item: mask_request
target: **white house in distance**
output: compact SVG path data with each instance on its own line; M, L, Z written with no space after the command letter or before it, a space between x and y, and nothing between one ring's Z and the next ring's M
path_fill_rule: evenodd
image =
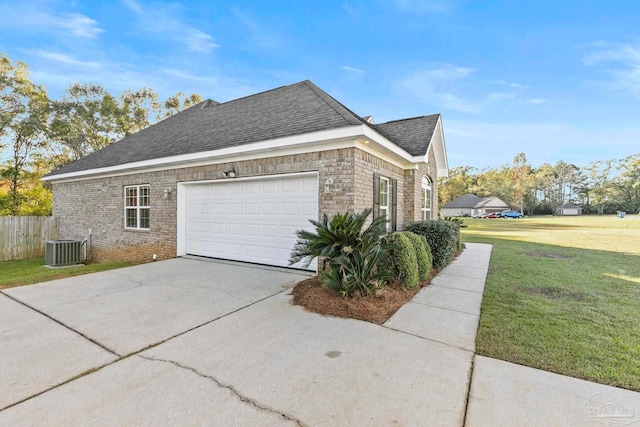
M441 216L472 216L485 213L500 212L511 208L508 204L497 197L486 197L482 198L473 194L466 194L440 207L440 212Z
M582 208L578 206L573 204L568 203L560 206L556 207L555 211L555 215L562 216L574 216L581 215L582 213Z

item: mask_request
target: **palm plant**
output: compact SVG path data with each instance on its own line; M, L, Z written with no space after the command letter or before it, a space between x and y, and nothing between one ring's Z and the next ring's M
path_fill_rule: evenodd
M346 296L352 296L356 291L364 294L373 293L378 286L389 278L388 274L377 267L388 247L380 238L385 232L385 217L375 219L368 227L364 228L372 209L364 209L360 214L348 213L340 213L335 215L329 220L328 215L324 215L322 221L309 220L316 227L316 232L301 230L296 232L298 239L289 259L289 265L302 262L306 268L314 258L323 258L327 260L326 271L320 272L324 284L336 289Z
M296 232L298 239L290 256L289 266L304 260L304 268L308 267L312 260L319 257L331 259L341 254L344 248L355 251L359 250L363 245L378 241L385 232L386 219L382 217L377 218L363 231L364 226L368 217L372 211L369 207L359 214L349 213L339 213L333 216L330 221L325 213L321 221L309 220L316 228L316 233L304 230L300 230Z

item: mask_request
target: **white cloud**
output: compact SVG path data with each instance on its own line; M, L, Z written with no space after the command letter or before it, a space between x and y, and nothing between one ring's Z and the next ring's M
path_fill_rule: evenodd
M473 68L456 66L451 64L441 63L434 63L426 67L426 69L416 71L401 81L400 86L413 95L436 104L444 108L466 113L477 113L481 110L479 103L452 93L451 85L456 84L469 76L475 71Z
M104 32L97 21L85 15L77 13L60 13L47 11L45 6L41 5L36 5L26 2L14 3L8 2L0 5L0 16L2 16L2 25L8 28L20 30L28 30L34 32L53 34L57 36L66 37L86 38L91 39L97 38L100 33Z
M122 1L126 7L138 14L143 14L144 10L140 4L135 0L122 0Z
M185 36L182 40L188 47L191 51L203 53L209 53L215 49L219 47L219 45L213 42L213 37L210 35L198 30L192 29L188 29Z
M179 20L180 9L179 5L173 4L165 4L155 3L147 7L135 0L122 0L124 5L136 15L139 22L138 27L142 30L153 34L172 39L182 44L188 49L193 52L208 54L220 46L214 42L212 36Z
M613 45L600 42L587 46L594 50L583 59L585 64L591 66L599 66L604 63L607 67L603 70L611 77L611 86L616 89L628 92L640 97L640 45L625 44Z
M361 73L365 73L365 70L345 65L346 66L342 66L342 69L349 72L363 74Z
M91 38L96 38L103 30L98 27L98 22L95 20L80 14L69 14L59 18L54 16L52 23L59 25L61 28L65 28L72 32L72 34L82 37Z
M549 102L549 100L545 98L531 98L526 100L526 102L530 104L539 105L544 104Z
M85 61L79 60L70 55L42 50L31 50L26 52L33 56L63 64L86 69L97 69L101 67L100 62L90 61Z

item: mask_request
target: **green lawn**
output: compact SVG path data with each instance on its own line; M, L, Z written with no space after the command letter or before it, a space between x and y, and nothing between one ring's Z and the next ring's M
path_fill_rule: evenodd
M80 275L90 273L125 267L132 264L128 262L113 262L90 264L83 266L51 269L44 266L44 258L36 258L25 260L0 262L0 289L31 284L51 280Z
M640 217L633 215L621 220L615 216L549 217L535 217L518 220L464 220L469 227L462 229L463 241L494 244L484 296L477 343L478 354L601 383L640 391Z

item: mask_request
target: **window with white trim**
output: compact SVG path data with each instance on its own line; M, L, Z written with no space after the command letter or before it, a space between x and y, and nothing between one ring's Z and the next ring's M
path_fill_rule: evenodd
M125 229L139 229L148 230L150 227L150 185L136 185L134 186L124 186L124 207Z
M422 220L431 220L432 202L432 187L430 178L426 176L422 178L421 204Z
M384 177L380 177L379 203L379 216L385 216L390 219L389 213L390 191L389 179ZM390 229L390 222L387 222L387 231L391 230Z
M373 176L374 180L373 185L374 194L373 195L373 218L386 217L387 221L386 228L387 231L395 231L397 228L397 181L391 178L382 176L376 172Z

